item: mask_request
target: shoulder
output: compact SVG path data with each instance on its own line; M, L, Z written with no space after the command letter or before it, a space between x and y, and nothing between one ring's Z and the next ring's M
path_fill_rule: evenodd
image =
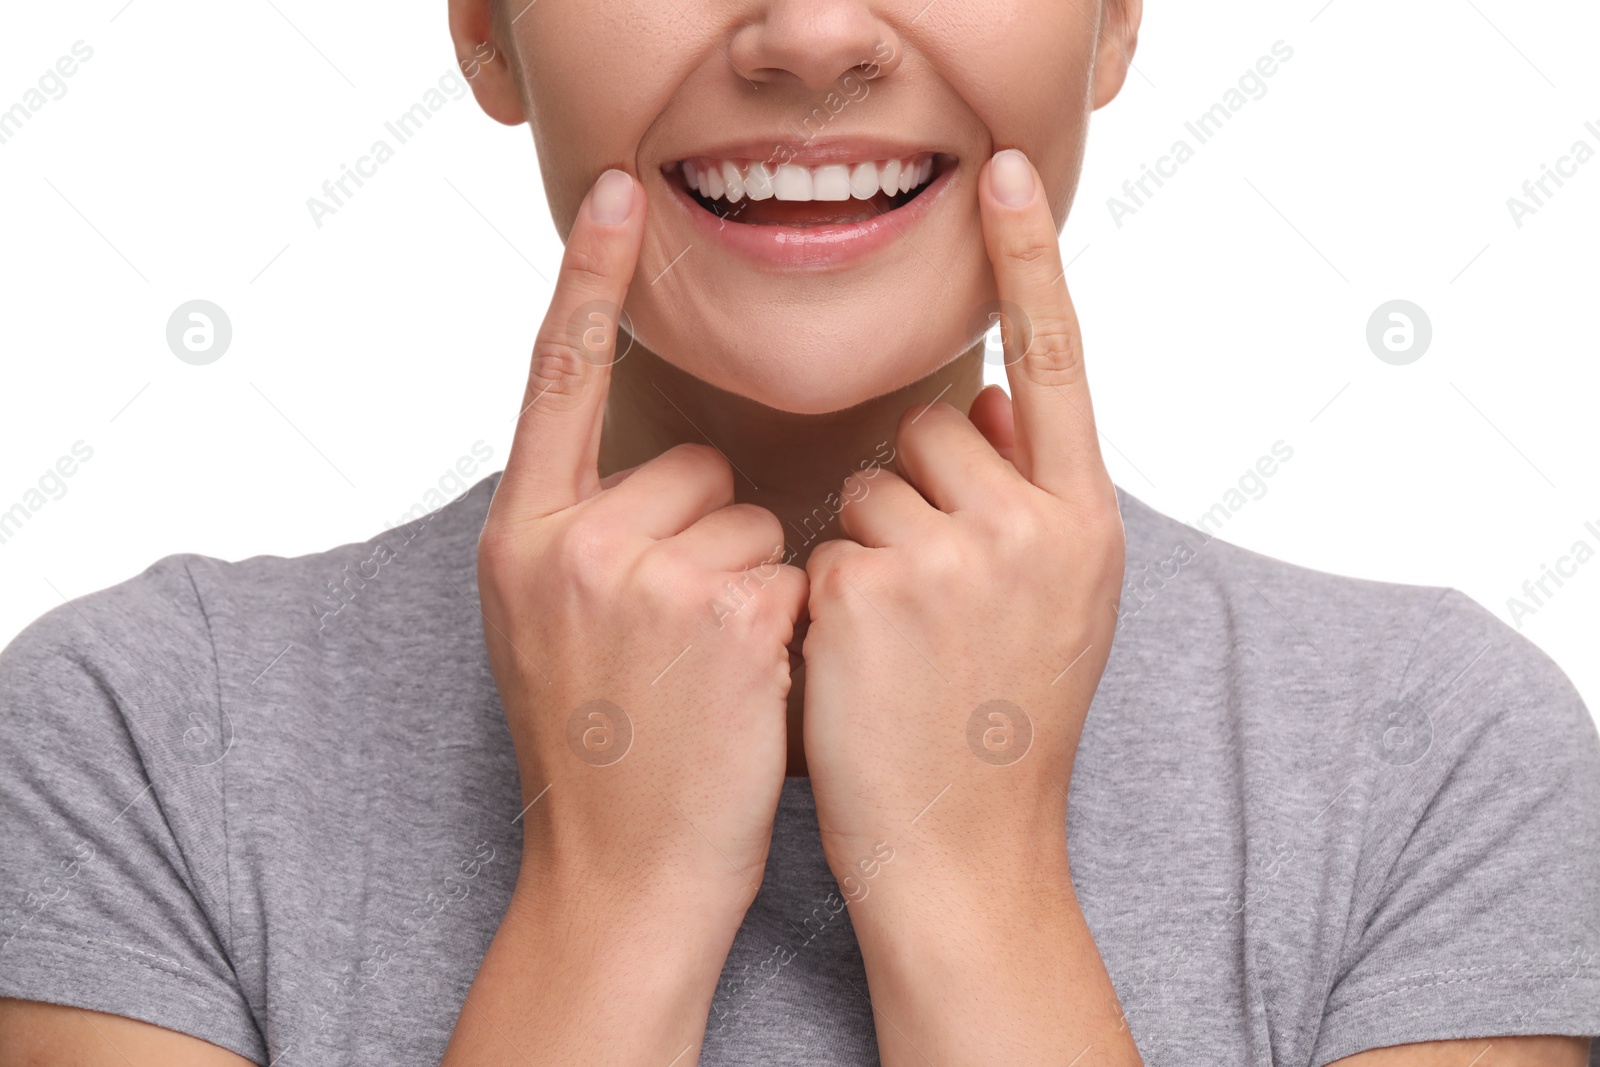
M1330 573L1280 560L1224 541L1204 520L1192 526L1165 516L1119 489L1128 541L1127 566L1117 629L1118 642L1169 647L1179 638L1224 655L1234 674L1268 676L1285 687L1301 686L1379 701L1414 702L1444 699L1453 687L1470 689L1470 704L1499 718L1539 721L1545 730L1568 740L1594 734L1594 724L1567 676L1536 644L1455 588L1376 581Z
M9 724L34 730L51 708L82 706L81 696L92 693L111 708L217 704L224 689L248 685L276 655L293 644L337 654L330 636L357 643L399 626L411 625L441 604L457 600L470 612L476 601L475 544L498 474L477 483L457 498L430 512L419 506L369 539L298 557L263 555L231 562L193 553L164 557L128 580L58 605L27 626L0 653L0 730Z
M360 600L380 604L384 610L407 610L406 601L475 594L476 544L499 476L498 472L476 483L455 499L429 511L421 504L398 516L384 530L364 540L297 557L264 555L231 562L202 557L184 557L198 594L214 625L223 616L246 628L270 619L275 627L287 620L292 631L319 633L337 621L345 629L360 616L375 613L352 611Z
M1224 528L1210 511L1190 525L1161 513L1119 488L1127 545L1127 562L1118 632L1144 623L1147 614L1159 622L1175 616L1224 613L1237 622L1257 606L1296 626L1306 625L1332 635L1359 625L1372 643L1392 644L1424 626L1449 591L1445 588L1367 580L1313 569L1240 547L1218 536ZM1404 634L1395 634L1393 626L1405 627Z
M1379 1046L1489 1034L1600 1033L1600 894L1600 736L1588 709L1563 670L1530 640L1457 589L1364 580L1301 567L1222 541L1223 526L1185 525L1122 493L1128 564L1111 664L1101 686L1110 693L1099 730L1122 748L1157 753L1158 783L1177 782L1163 817L1209 845L1201 863L1232 847L1241 863L1241 936L1294 981L1274 992L1283 1010L1311 1005L1316 1064ZM1301 952L1273 956L1296 938L1322 948L1313 962ZM1174 833L1172 850L1179 853L1188 837Z
M161 559L136 576L105 589L60 604L30 624L0 652L0 730L34 732L55 725L97 728L90 708L118 709L126 703L147 701L156 689L204 694L212 669L212 645L191 566L205 561L201 557L176 555Z
M1251 552L1166 517L1124 494L1124 520L1128 535L1128 578L1107 678L1120 707L1131 708L1143 737L1159 729L1185 738L1185 752L1211 752L1219 773L1243 775L1272 806L1286 804L1324 832L1362 843L1363 869L1355 876L1380 882L1404 873L1403 853L1417 859L1432 849L1468 853L1486 840L1505 841L1501 857L1532 872L1552 857L1517 854L1539 844L1525 831L1582 844L1595 854L1594 875L1600 879L1600 735L1590 711L1563 670L1539 646L1454 588L1378 582L1326 573Z

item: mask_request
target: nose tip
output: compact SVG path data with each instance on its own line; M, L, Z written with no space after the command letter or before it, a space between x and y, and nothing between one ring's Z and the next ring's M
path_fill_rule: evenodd
M868 79L885 77L899 64L900 50L898 37L859 0L778 0L769 4L763 17L738 29L730 46L729 57L738 74L756 84L776 82L791 78L813 91L824 91L855 70Z

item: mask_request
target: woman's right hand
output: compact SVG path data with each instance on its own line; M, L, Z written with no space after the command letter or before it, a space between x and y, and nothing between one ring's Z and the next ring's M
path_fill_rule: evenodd
M622 307L638 259L646 197L632 176L609 170L588 194L569 239L555 292L538 338L514 442L479 541L478 574L487 649L517 754L526 811L521 886L531 881L540 897L643 909L647 902L691 901L700 916L714 916L729 940L760 884L785 767L789 642L808 593L804 571L777 563L784 539L778 518L753 504L735 504L730 463L713 447L686 443L602 482L596 459ZM729 598L728 582L756 595Z

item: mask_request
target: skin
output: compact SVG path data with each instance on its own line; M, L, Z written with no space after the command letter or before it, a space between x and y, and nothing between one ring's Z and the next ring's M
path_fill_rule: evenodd
M997 292L977 213L977 171L997 148L1019 146L1038 164L1053 217L1064 222L1076 188L1091 112L1116 97L1134 49L1141 5L1131 0L1103 20L1095 8L1004 0L941 0L913 23L923 4L904 2L882 16L860 2L702 3L688 19L669 5L647 9L633 0L529 7L469 0L451 5L451 29L480 105L499 122L529 125L540 154L545 190L558 231L569 236L579 202L601 170L614 165L641 178L651 205L670 206L661 167L707 146L708 128L738 136L785 130L841 88L858 98L823 128L823 137L888 136L949 151L960 160L944 214L855 270L818 274L755 270L718 250L669 210L652 211L642 240L638 276L653 281L629 289L627 355L615 366L598 464L602 475L631 468L681 443L711 441L735 467L738 498L777 515L796 564L803 566L817 542L795 534L858 466L890 446L906 406L937 397L998 432L1010 413L1002 395L975 402L982 387L981 328ZM790 697L787 774L807 774L801 727L806 676L799 661ZM853 64L876 62L877 77L865 78ZM590 75L602 52L611 78ZM818 540L839 536L836 522Z
M1052 213L1026 157L1012 154L1028 189L1024 204L1006 208L987 185L979 198L1001 293L1033 315L1035 345L1010 367L1015 410L1002 442L1009 460L958 410L941 402L908 408L895 433L908 477L883 469L845 511L845 538L828 541L800 568L775 564L757 596L719 626L703 607L724 581L768 557L782 533L770 511L735 501L734 469L713 447L678 445L623 477L599 477L597 443L610 369L579 356L570 308L624 299L645 227L644 189L635 187L627 219L607 226L590 211L573 231L559 289L536 350L517 437L480 542L480 578L490 657L511 724L529 809L519 889L461 1016L446 1062L479 1062L511 1045L533 1061L660 1062L699 1045L718 974L762 874L783 775L789 642L803 606L812 620L803 655L819 680L806 694L804 730L826 855L841 884L871 874L876 834L891 826L897 866L853 907L886 1065L912 1064L931 1048L960 1060L1050 1063L1063 1047L1101 1049L1104 1063L1140 1063L1103 965L1072 893L1060 790L1110 642L1113 614L1076 608L1111 603L1123 572L1121 519L1090 420L1063 416L1090 410L1074 316L1062 286ZM979 760L942 722L1000 694L1034 709L1033 757L1005 770ZM606 693L633 724L629 757L598 769L572 757L562 735L591 694ZM1080 673L1052 688L1067 658L1046 635L1074 613L1085 616L1066 646L1090 645ZM1016 591L1006 623L974 636L999 587ZM615 982L645 995L589 1004L582 991ZM956 794L934 817L911 823L943 782ZM595 906L607 887L626 887L627 901ZM960 684L940 678L924 655L945 664ZM958 604L926 594L961 587ZM931 922L950 928L949 937L926 938Z
M693 1063L731 940L759 887L783 774L810 772L826 851L862 947L883 1062L1065 1063L1135 1064L1141 1061L1074 895L1062 826L1077 740L1110 648L1124 550L1115 494L1099 453L1078 325L1055 243L1076 185L1089 112L1117 94L1136 40L1138 0L1117 10L1000 0L916 0L713 0L681 15L677 5L601 0L496 13L486 0L453 0L450 29L482 107L501 122L530 124L566 257L534 350L515 441L479 545L486 646L507 714L528 808L519 883L458 1020L445 1063ZM945 215L855 269L799 275L753 270L704 243L667 270L690 239L668 202L660 165L695 151L708 128L748 131L809 101L887 41L894 56L837 130L920 137L961 159ZM210 1045L139 1022L49 1005L0 1001L0 1064L243 1063ZM1589 1042L1572 1038L1499 1038L1371 1050L1340 1064L1584 1065ZM1010 398L982 382L972 313L997 295L1024 310L1033 343L1008 335ZM978 759L962 727L994 699L1022 709L1004 721L977 714L979 737L1028 724L1025 758ZM584 713L598 696L625 712L631 735L624 757L603 766L568 739L618 725ZM849 501L825 537L773 554L829 491ZM1018 203L1002 202L991 155L1022 148L1027 182ZM611 166L626 173L626 210L613 222L597 216L595 178ZM596 360L587 307L627 307L632 336L609 322ZM756 576L751 595L726 618L707 611L728 583ZM893 443L894 463L861 470L881 442Z

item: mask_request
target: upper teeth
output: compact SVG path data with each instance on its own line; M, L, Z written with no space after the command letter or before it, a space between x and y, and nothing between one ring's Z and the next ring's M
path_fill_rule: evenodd
M775 199L789 201L844 201L852 198L866 200L880 192L890 195L915 189L930 180L935 162L930 153L906 158L875 162L841 163L810 167L794 164L779 164L698 158L682 161L681 168L689 187L709 199L736 202L747 196L752 200Z

